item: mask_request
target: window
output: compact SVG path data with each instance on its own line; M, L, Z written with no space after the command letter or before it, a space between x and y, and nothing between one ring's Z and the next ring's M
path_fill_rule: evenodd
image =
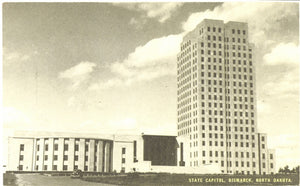
M67 165L63 165L63 170L67 170L68 168L68 166Z
M134 162L137 162L136 157L137 159L137 142L135 139L133 145L133 150ZM183 145L183 144L182 143L182 145Z
M78 161L78 156L77 154L74 158L75 161Z
M45 151L48 151L48 144L46 144L45 147Z
M66 155L64 155L64 159L63 157L64 161L68 160L68 156Z
M49 160L48 159L48 155L45 155L45 161Z
M47 165L44 165L44 170L47 170Z
M18 166L19 170L23 170L23 165L20 165Z
M19 159L21 162L24 158L24 155L20 155Z
M75 151L78 151L79 149L79 145L77 143L75 146Z
M68 151L68 144L64 144L64 151Z
M54 144L54 150L57 151L58 149L58 144Z
M24 144L20 144L20 151L24 151Z
M207 27L207 31L210 32L210 27Z
M85 156L84 161L88 161L88 156Z
M41 150L40 149L40 145L37 145L37 151Z
M123 147L122 150L122 154L125 154L126 152L126 148Z
M57 169L57 165L53 165L53 170L56 171Z
M54 155L54 160L58 160L58 155Z
M125 158L122 158L122 163L125 163Z

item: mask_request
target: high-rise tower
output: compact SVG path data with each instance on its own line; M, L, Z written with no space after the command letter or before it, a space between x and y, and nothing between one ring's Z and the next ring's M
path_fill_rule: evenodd
M183 141L184 151L179 163L186 166L201 166L214 163L218 165L223 173L262 174L275 173L274 151L267 149L266 139L266 135L257 132L257 125L255 79L255 65L253 53L254 45L249 43L248 36L248 28L247 23L237 22L229 22L225 24L220 20L209 20L205 19L193 30L184 37L180 47L180 52L177 57L177 125L179 140Z

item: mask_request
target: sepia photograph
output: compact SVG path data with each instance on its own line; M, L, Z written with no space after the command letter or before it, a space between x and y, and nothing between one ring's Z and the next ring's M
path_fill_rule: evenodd
M58 2L1 2L2 7L1 110L1 184L8 186L28 186L41 185L46 186L157 185L299 185L300 147L299 95L300 87L299 6L299 2L265 1L186 2L182 1L164 2L90 2L62 1Z

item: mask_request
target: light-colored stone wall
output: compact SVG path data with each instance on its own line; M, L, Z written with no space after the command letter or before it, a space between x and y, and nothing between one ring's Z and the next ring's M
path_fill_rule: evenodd
M21 164L22 168L23 171L28 171L32 170L33 164L32 158L33 154L33 150L34 140L33 138L23 138L25 139L17 138L9 138L8 141L8 161L7 170L12 170L16 171L19 170ZM22 151L20 151L20 145L23 144L24 146L24 150ZM20 156L23 156L23 160L20 160Z
M218 163L224 173L258 174L263 164L259 162L263 153L267 153L267 144L262 151L258 151L257 126L257 121L255 69L255 56L254 45L249 42L248 33L248 27L247 23L237 22L231 22L225 23L221 20L212 20L204 19L195 29L184 36L177 59L177 117L178 137L185 137L185 148L188 152L187 155L185 151L186 166L200 166L212 163ZM266 165L261 172L271 173Z
M46 138L23 138L19 137L17 138L11 137L13 138L9 138L9 150L8 154L9 159L8 163L7 170L15 170L19 169L19 165L23 165L23 171L74 171L75 166L79 169L84 170L86 165L87 171L109 172L113 170L112 169L113 159L109 156L112 156L111 147L112 149L112 141L103 139L96 139L98 144L95 143L95 139L73 138L52 138L54 137ZM20 144L24 144L24 151L20 151ZM20 155L22 155L24 159L19 161ZM85 145L89 146L88 147L88 151L85 150ZM78 150L75 150L75 145L78 145ZM97 146L97 153L95 149L96 144ZM85 160L86 155L88 160L86 162ZM58 148L54 149L57 144ZM106 144L105 148L102 144ZM74 157L78 157L77 161ZM98 168L95 171L95 166ZM103 165L105 166L103 171Z

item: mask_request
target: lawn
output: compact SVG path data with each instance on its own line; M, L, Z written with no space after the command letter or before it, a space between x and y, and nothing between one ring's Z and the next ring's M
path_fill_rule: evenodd
M16 182L17 178L16 178L15 174L11 173L4 173L3 176L3 184L4 186L7 185L12 186L16 186Z
M142 185L153 186L173 185L171 186L188 185L224 185L228 186L237 185L299 185L299 175L295 174L290 174L286 175L282 174L270 175L236 175L214 174L179 174L157 173L159 174L151 173L147 174L137 173L132 174L118 174L113 176L87 177L82 178L82 180L90 182L107 183L107 184L122 185L138 186Z

